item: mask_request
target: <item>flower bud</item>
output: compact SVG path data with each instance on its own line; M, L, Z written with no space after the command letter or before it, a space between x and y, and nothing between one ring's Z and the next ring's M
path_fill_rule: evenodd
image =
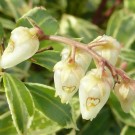
M104 35L103 36L99 36L93 41L90 43L94 42L97 43L97 46L98 44L99 43L103 41L107 43L94 47L95 48L93 48L96 52L107 60L113 65L115 65L117 61L120 50L120 43L115 39L110 36Z
M84 75L84 72L81 67L74 63L69 63L67 62L61 61L57 63L54 67L54 80L56 91L56 96L59 96L61 98L61 102L64 103L68 103L71 98L77 91L79 86L80 80Z
M82 116L83 119L90 120L88 119L93 120L97 115L102 108L104 106L108 99L110 94L110 90L112 86L111 87L110 80L112 80L113 82L112 76L105 71L102 72L104 73L99 73L101 72L100 69L93 69L87 73L86 76L83 77L80 82L79 92L80 108Z
M132 107L133 104L135 100L135 82L132 82L132 81L128 83L127 82L119 83L121 84L116 84L114 92L120 102L122 108L124 112L128 113Z
M19 28L15 28L11 33L11 36L7 47L4 51L1 59L1 67L5 69L8 68L12 67L33 56L37 51L39 47L39 41L37 35L36 37L37 31L35 28L30 28L30 29L26 27L17 27Z
M82 50L77 48L75 54L75 62L79 65L86 71L88 68L92 59L90 55L86 52ZM66 60L70 58L71 50L71 48L66 48L68 47L64 48L61 54L62 58L62 60Z

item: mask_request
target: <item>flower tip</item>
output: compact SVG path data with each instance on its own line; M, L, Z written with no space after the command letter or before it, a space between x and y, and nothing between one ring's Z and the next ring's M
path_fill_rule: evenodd
M61 98L61 103L64 104L66 103L66 100L63 98Z
M61 103L66 104L70 103L69 102L69 99L67 99L66 95L62 95L61 97L60 95L61 101Z
M83 119L92 121L96 116L97 115L91 115L86 113L82 113L82 117Z
M82 118L86 120L89 120L90 119L88 115L83 113L82 114Z
M122 109L125 113L129 113L132 107L132 103L131 105L126 105L121 103L121 107Z

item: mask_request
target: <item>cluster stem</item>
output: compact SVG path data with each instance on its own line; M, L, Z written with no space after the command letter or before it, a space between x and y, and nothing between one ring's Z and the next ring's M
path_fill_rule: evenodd
M100 43L96 42L92 42L89 44L79 43L81 42L75 41L75 40L60 36L52 35L42 35L41 37L40 35L40 40L48 40L55 41L63 43L67 45L69 45L73 48L74 48L73 50L75 50L75 48L77 48L81 49L85 51L91 55L91 56L96 62L101 63L102 63L103 67L105 67L105 66L109 69L111 73L115 80L117 77L117 82L118 80L118 74L123 80L127 81L131 80L130 79L123 70L117 68L111 64L104 58L91 48L101 45L108 43L106 41L100 42L102 43L98 42ZM74 58L75 54L73 51L73 54L72 52Z

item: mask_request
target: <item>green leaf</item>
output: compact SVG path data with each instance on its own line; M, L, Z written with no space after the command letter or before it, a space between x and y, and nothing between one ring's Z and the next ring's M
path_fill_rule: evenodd
M13 124L12 119L10 113L11 112L7 112L3 114L0 116L0 135L17 135L17 132Z
M0 22L0 55L1 55L2 51L2 45L1 45L3 41L4 35L4 30L2 24ZM0 56L0 57L1 57L1 56Z
M112 110L116 118L120 120L122 122L128 125L133 126L135 127L135 118L133 117L128 113L124 113L124 112L121 108L120 104L116 97L112 92L111 95L109 99L109 103Z
M35 70L33 69L32 71L32 68L29 72L30 75L31 73L31 76L28 76L26 81L29 82L37 83L49 85L53 85L53 79L52 81L53 72L51 71L49 71L43 68L40 68L43 70L38 70L38 73L36 68Z
M135 2L132 0L124 0L123 3L124 1L124 6L125 8L134 12L135 12Z
M66 35L77 38L83 38L82 41L86 43L88 43L99 35L100 32L101 34L101 30L95 25L94 25L91 23L87 21L80 18L77 18L73 16L69 15L63 15L62 20L61 18L60 29L60 34L65 35Z
M109 35L115 38L123 45L127 48L129 48L131 45L135 40L135 29L134 31L135 25L135 14L130 13L130 15L127 11L126 13L126 10L120 10L122 11L118 11L113 14L110 19L107 26L107 32L106 30L107 35Z
M14 75L15 76L20 80L21 80L28 77L29 75L29 71L32 63L29 61L25 61L19 64L14 67L13 67L6 69L7 72Z
M44 31L44 33L49 35L51 34L55 34L57 32L58 28L58 24L55 18L52 17L47 11L47 10L42 7L38 7L31 9L31 10L22 16L17 22L17 26L22 26L31 27L31 25L28 20L27 18L30 18L35 21L38 26Z
M120 135L135 135L135 128L134 127L126 126L122 129L122 130Z
M115 32L117 32L117 29L120 24L122 20L123 17L124 19L123 11L117 11L119 12L114 12L110 18L108 23L107 26L106 34L109 35L113 36L114 38ZM119 19L116 19L116 17L119 17Z
M54 134L54 133L62 128L63 127L61 127L55 122L51 120L46 117L41 113L37 111L36 111L34 115L34 118L30 129L29 132L30 135L38 135L36 134L41 135L47 134L46 135L50 134Z
M2 82L3 78L4 77L0 76L0 94L3 98L2 93L5 92L4 87ZM0 99L0 103L1 105L1 101ZM1 108L0 109L2 112Z
M32 57L32 62L46 68L49 70L53 71L53 68L56 63L60 60L60 53L56 51L44 51L44 52L36 54Z
M2 24L0 22L0 43L4 35L4 30Z
M74 113L73 117L75 120L76 121L80 115L80 107L79 100L78 96L74 96L71 101L70 104L71 105L73 110L73 115Z
M119 128L116 122L114 122L114 119L111 113L110 109L105 106L99 113L96 118L91 121L87 121L86 123L82 125L84 127L80 128L80 130L77 135L90 135L88 134L95 135L111 135L110 132L109 133L110 128L112 133L113 131L113 134L112 135L120 133L119 132Z
M27 87L30 91L33 97L35 105L36 108L46 116L56 122L62 126L71 127L75 127L75 126L74 122L72 118L72 114L70 105L63 104L61 103L59 98L54 97L55 93L55 92L54 88L44 85L33 83L27 83L26 85Z
M20 18L18 17L22 17L20 16L27 12L30 8L30 6L24 1L26 0L17 1L19 0L6 0L7 6L8 4L9 9L12 13L12 14L16 20Z
M130 111L131 116L135 119L135 101Z
M18 18L29 10L30 10L31 6L30 8L30 5L25 2L25 0L17 1L19 0L1 0L0 3L0 11L4 14L13 18L17 20Z
M12 17L13 17L12 13L9 8L9 6L7 6L7 1L5 0L1 0L0 3L0 12L5 15Z
M47 46L51 46L53 49L53 50L57 51L61 51L63 49L64 45L63 43L53 41L49 40L45 40L41 42L40 43L40 48L38 49L47 48L49 47Z
M27 132L27 130L30 126L33 118L34 108L32 98L28 90L22 82L17 79L13 76L9 75L11 74L4 73L3 78L5 90L6 95L9 106L12 116L13 121L19 135L25 135Z
M12 21L11 20L0 17L0 21L3 27L7 29L10 29L11 30L15 28L15 23Z
M122 49L121 53L120 54L120 58L122 58L122 59L130 62L134 62L135 64L135 51L130 49Z

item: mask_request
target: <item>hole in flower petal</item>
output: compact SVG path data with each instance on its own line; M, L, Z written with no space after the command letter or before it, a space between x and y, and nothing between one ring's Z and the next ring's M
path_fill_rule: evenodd
M86 106L88 111L91 107L94 107L100 103L100 99L98 98L88 97L86 101Z
M70 93L72 93L76 88L76 86L66 87L68 86L62 86L62 88L65 92Z

